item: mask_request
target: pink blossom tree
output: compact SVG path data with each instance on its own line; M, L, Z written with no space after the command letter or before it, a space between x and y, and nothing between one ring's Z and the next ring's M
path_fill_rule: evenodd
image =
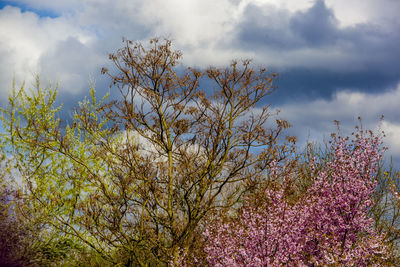
M206 262L211 266L279 266L284 265L295 266L322 265L331 264L364 266L384 257L385 253L385 247L383 243L383 236L378 235L373 226L373 220L367 216L367 212L373 203L371 199L371 195L376 185L374 178L383 151L381 139L370 132L359 131L354 140L334 135L331 146L332 159L323 170L317 170L317 163L311 160L308 164L315 174L312 178L313 182L304 195L293 204L287 201L284 192L285 184L295 172L283 172L281 167L275 166L271 171L271 175L278 179L281 174L285 173L285 177L281 177L281 187L267 189L259 206L247 200L239 212L237 217L227 222L221 219L217 219L207 227L204 233L205 239L205 251L207 255Z

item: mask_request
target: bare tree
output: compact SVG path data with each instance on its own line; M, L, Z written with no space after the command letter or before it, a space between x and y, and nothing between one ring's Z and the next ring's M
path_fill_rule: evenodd
M211 67L203 72L189 68L180 76L176 69L182 53L171 50L171 41L152 39L149 49L127 40L125 47L110 56L118 71L117 75L109 74L115 86L119 89L123 99L104 105L104 115L117 127L136 134L148 142L155 149L148 155L139 155L136 148L128 144L121 158L121 167L129 171L130 175L122 174L139 186L134 193L138 235L150 243L155 256L163 260L177 259L179 252L187 250L199 223L211 210L233 207L241 198L242 194L257 183L272 160L281 160L287 151L286 145L279 145L278 137L283 129L289 126L286 121L276 120L277 128L267 127L271 113L267 107L257 108L256 104L273 91L274 74L269 74L265 68L255 70L248 59L241 62L233 61L229 68L221 69ZM213 82L213 87L206 91L199 88L203 77ZM103 73L111 73L107 70L103 69Z

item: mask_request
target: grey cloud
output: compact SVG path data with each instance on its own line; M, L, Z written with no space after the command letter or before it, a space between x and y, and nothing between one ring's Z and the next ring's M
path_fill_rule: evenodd
M340 28L333 11L326 6L323 0L317 0L312 7L307 10L292 14L284 10L268 6L260 7L252 5L248 6L241 21L237 26L236 46L255 51L259 60L268 60L273 64L285 66L302 66L306 67L317 66L328 66L332 69L340 70L344 68L348 71L352 70L375 69L379 71L397 72L400 66L400 34L397 23L393 22L389 27L371 23L354 25L349 27Z
M278 91L272 95L269 100L276 104L286 102L304 100L311 100L319 98L327 99L331 99L338 90L354 90L378 94L386 92L395 88L400 80L400 73L380 72L373 70L364 70L355 72L345 71L336 71L320 68L298 68L287 68L279 71L279 78L276 83Z
M238 37L240 44L249 46L255 48L259 46L264 48L268 47L274 49L282 50L291 49L297 49L308 46L315 47L332 44L339 38L338 23L335 17L333 11L328 8L322 0L317 0L311 8L305 11L299 11L293 14L287 10L268 5L261 7L252 4L248 5L245 11L241 22L238 26Z
M329 45L335 43L338 38L339 33L337 29L338 23L334 15L333 11L327 8L323 0L317 0L315 4L311 8L304 12L297 12L290 20L290 25L289 29L302 40L304 40L306 45L310 46L314 46Z
M347 27L340 27L333 10L329 9L323 0L317 0L309 9L292 13L285 10L265 5L261 7L249 5L244 13L243 20L238 24L237 46L245 49L254 51L257 56L255 60L270 67L274 71L280 73L280 79L277 84L280 90L272 96L271 101L278 103L303 100L311 100L319 98L330 100L336 91L343 89L375 93L383 93L394 88L400 80L400 33L395 22L385 28L380 25L371 23L365 24L359 24Z
M253 49L259 46L267 46L277 50L292 49L299 46L300 44L293 34L287 30L290 21L289 20L290 15L287 10L279 9L273 6L265 6L262 8L251 4L246 7L242 20L237 27L239 44L247 49Z

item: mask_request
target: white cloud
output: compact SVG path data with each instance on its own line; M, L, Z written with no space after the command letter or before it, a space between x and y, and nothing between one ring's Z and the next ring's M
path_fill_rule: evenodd
M294 13L294 12L306 10L312 6L314 1L306 0L284 0L286 1L278 0L244 0L241 2L250 3L261 6L264 5L272 5L281 9L285 9L290 11Z
M328 7L332 8L342 27L350 26L361 23L372 23L385 25L394 22L391 20L397 20L398 16L398 12L400 9L400 1L394 0L361 0L325 0Z
M400 123L391 122L387 121L384 121L382 125L382 129L385 133L386 136L385 139L389 149L389 154L391 154L396 157L400 157Z
M57 81L60 85L60 90L66 90L70 93L77 93L88 89L89 80L99 74L101 67L106 64L106 59L105 55L101 54L82 43L78 40L74 38L69 38L63 41L59 41L53 47L44 53L42 55L39 61L42 74L42 78L52 81Z
M400 101L400 83L396 89L379 94L372 94L342 90L337 92L331 100L318 99L310 102L297 103L291 103L280 106L281 116L293 124L292 132L300 138L300 147L309 137L310 140L321 141L325 138L329 138L329 134L335 131L334 120L340 121L344 135L352 132L357 124L357 117L360 116L365 129L380 130L384 130L387 136L384 140L385 145L389 147L388 155L394 155L400 163L400 124L397 117L393 117L398 113L398 108ZM384 114L385 118L381 126L380 117Z
M0 57L2 61L0 76L1 91L3 95L10 87L13 76L18 84L25 80L29 86L30 85L34 75L42 72L41 65L42 56L48 53L62 42L71 38L84 45L90 45L94 38L94 35L82 29L72 21L67 18L62 17L56 18L41 18L33 12L23 12L18 8L8 6L0 10ZM51 76L52 71L56 71L63 72L63 69L54 70L47 69L45 74ZM68 51L60 51L60 53L68 53ZM80 61L76 67L79 69Z
M232 60L249 59L253 59L257 56L254 52L250 51L243 51L232 49L227 48L209 47L195 47L197 48L192 48L191 53L184 53L183 58L183 62L189 66L202 67L207 67L211 65L219 67L227 66Z
M226 35L232 30L232 19L234 19L236 13L235 6L227 0L216 1L212 0L191 0L181 1L175 0L171 1L156 0L152 1L146 1L142 10L146 17L148 23L155 22L156 32L160 34L171 33L180 43L193 45L197 46L206 44L211 46L214 42L230 36Z
M60 83L61 89L76 93L82 91L82 87L87 87L89 76L98 73L101 66L107 62L107 54L113 52L121 46L120 39L124 36L134 40L146 39L156 35L171 37L174 41L174 45L179 49L184 50L186 63L192 63L196 65L210 65L210 58L212 63L226 62L231 59L230 55L239 53L231 50L222 50L215 44L220 40L228 41L233 23L231 19L238 15L233 4L227 0L217 2L213 1L127 1L117 0L112 2L103 0L83 1L80 6L75 2L68 3L63 1L22 1L15 1L37 9L52 10L62 16L55 18L41 17L32 12L22 12L19 8L8 6L0 10L0 57L3 63L1 69L0 78L1 92L5 93L11 85L11 81L14 76L18 84L25 80L30 86L34 74L38 73L46 80ZM75 12L63 13L63 9L73 9Z

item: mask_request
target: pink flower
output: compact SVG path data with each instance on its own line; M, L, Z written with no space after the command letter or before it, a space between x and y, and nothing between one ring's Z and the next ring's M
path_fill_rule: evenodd
M333 139L331 148L333 155L332 161L327 163L325 170L318 172L304 197L292 206L284 198L283 189L275 190L270 189L265 192L263 204L258 207L252 206L250 202L246 202L233 222L224 222L218 219L208 227L204 233L206 244L207 261L210 266L277 266L286 265L291 266L336 264L364 266L370 263L374 254L382 254L383 240L373 228L373 221L367 217L367 210L372 204L371 195L375 187L374 175L377 170L378 163L382 156L381 140L371 134L367 137L362 133L352 142L345 138L337 137ZM278 175L285 172L280 172L275 164L272 169L272 175ZM315 161L311 159L309 166L311 170L317 170Z

